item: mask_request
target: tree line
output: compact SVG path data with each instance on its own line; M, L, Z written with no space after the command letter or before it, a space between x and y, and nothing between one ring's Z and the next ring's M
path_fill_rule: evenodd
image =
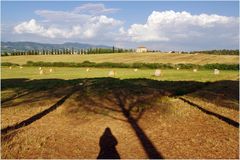
M56 49L46 50L48 49L34 50L20 51L6 52L6 51L1 55L4 56L11 56L28 55L62 55L79 54L96 54L113 53L120 53L131 52L135 51L132 49L128 49L116 48L114 46L111 48L94 48L82 49L78 49L70 48L72 49L66 48L60 49Z
M193 51L189 53L191 54L202 53L206 54L221 55L239 55L239 50L230 50L225 49L221 50L213 50L199 51Z

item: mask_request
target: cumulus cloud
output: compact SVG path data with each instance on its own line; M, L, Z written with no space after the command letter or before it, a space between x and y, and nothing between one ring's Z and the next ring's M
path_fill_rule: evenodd
M126 36L129 36L132 41L142 42L155 41L161 42L181 40L193 38L201 38L204 42L209 36L217 38L217 37L222 36L228 31L232 33L230 36L234 36L237 31L239 19L235 17L228 17L224 16L203 14L197 15L193 15L187 12L183 11L184 12L165 11L163 12L153 11L147 20L146 24L135 24L131 25L127 31L123 32L123 28L120 33ZM204 39L204 36L208 36Z
M114 30L118 30L118 26L122 25L122 21L112 18L102 14L112 13L117 11L119 9L111 8L107 8L102 4L94 4L88 3L75 8L70 11L64 11L42 10L36 10L34 13L44 18L44 20L38 21L36 19L32 19L28 21L25 21L19 24L14 27L14 32L20 34L28 33L33 34L44 37L55 38L73 38L80 37L77 39L91 39L95 37L100 36L104 39L105 38L109 38L114 32ZM104 34L108 32L110 34Z
M36 14L44 18L44 20L31 19L31 20L22 22L14 27L14 32L18 34L22 34L26 33L36 35L43 37L59 39L59 38L75 40L87 40L88 42L97 41L102 43L107 42L129 46L130 44L133 46L139 44L147 44L150 46L158 46L156 47L152 47L157 49L159 46L167 48L178 49L172 47L175 46L182 49L191 47L206 46L217 48L227 46L237 46L239 38L238 28L239 24L239 17L230 17L213 14L202 14L194 15L185 11L180 12L170 11L154 11L147 17L146 22L142 24L136 23L132 24L128 28L124 27L124 23L120 20L104 15L103 14L116 12L119 9L107 8L102 4L93 4L89 3L75 8L71 11L62 11L40 10L35 11Z
M85 22L86 23L73 25L72 24L71 28L67 27L67 28L58 27L58 25L46 27L37 22L35 19L31 19L30 21L26 21L21 23L14 27L15 34L16 33L20 34L27 33L34 34L46 37L53 38L65 38L80 37L81 39L88 38L86 39L93 38L100 35L104 37L104 31L108 31L113 29L116 26L120 25L123 22L101 15L103 16L98 16L92 17Z

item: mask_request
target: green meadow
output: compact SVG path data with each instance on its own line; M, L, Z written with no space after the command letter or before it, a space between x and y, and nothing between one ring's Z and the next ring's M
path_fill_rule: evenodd
M114 78L124 79L135 78L144 78L158 80L184 81L199 81L204 82L208 81L231 80L238 80L238 71L233 71L229 70L221 71L219 75L214 75L213 70L199 70L196 72L192 72L194 71L190 69L188 70L162 69L159 77L154 76L155 69L139 69L135 71L131 68L89 68L89 71L87 71L87 68L81 68L59 67L42 67L43 71L42 75L40 74L39 67L23 67L21 70L20 67L13 67L10 70L9 67L2 67L1 75L2 79L25 78L32 79L50 79L54 78L61 79L71 79L86 78L105 77L109 77L109 71L115 71L115 75ZM52 72L50 72L50 68L52 68Z

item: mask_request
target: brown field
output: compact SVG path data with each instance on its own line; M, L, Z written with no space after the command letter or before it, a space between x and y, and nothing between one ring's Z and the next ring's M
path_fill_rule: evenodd
M229 158L239 159L239 140L238 81L199 82L189 81L159 81L147 79L128 79L122 80L114 78L90 78L86 79L60 80L60 79L31 80L27 79L2 79L2 96L5 100L2 101L2 132L1 139L2 141L1 158L94 158L105 158L109 157L122 158ZM8 91L17 92L15 94L7 92ZM49 108L45 113L43 110ZM7 126L12 126L14 127L4 128Z
M239 56L237 55L220 55L198 54L188 54L166 53L116 53L114 54L101 54L79 55L38 55L16 56L10 56L2 57L1 60L3 62L8 62L20 64L24 64L28 61L33 61L56 62L79 62L88 61L95 62L99 63L99 62L130 63L138 62L149 63L170 63L174 64L183 63L202 64L217 63L234 64L237 64L239 60Z

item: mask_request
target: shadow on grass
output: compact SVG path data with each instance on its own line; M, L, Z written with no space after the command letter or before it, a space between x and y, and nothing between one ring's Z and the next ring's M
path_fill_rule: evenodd
M190 95L191 97L198 98L208 103L212 103L220 107L222 107L235 110L238 111L239 109L239 82L237 81L230 81L224 80L226 81L221 81L215 82L199 91L198 91L195 93Z
M129 123L139 140L149 158L164 158L161 154L150 140L145 132L138 123L138 121L149 107L153 106L155 100L165 96L180 96L194 92L210 86L215 83L207 83L191 81L159 81L147 79L128 79L122 80L114 78L90 78L86 79L77 79L71 80L51 79L33 80L23 79L2 79L2 90L14 89L23 90L27 90L35 92L45 91L51 94L53 90L60 89L66 87L71 87L83 84L81 91L77 92L78 94L73 98L75 102L77 102L79 107L83 107L87 111L108 116L114 119L118 119ZM125 119L120 119L108 114L108 111L122 113ZM66 95L65 99L58 103L59 107L70 95ZM220 86L226 84L226 81L219 81ZM53 106L49 108L52 112L56 107ZM40 97L40 100L43 100L50 97ZM110 135L109 129L103 135L107 134ZM25 122L19 124L19 126L25 125ZM117 155L113 147L114 155L113 157ZM41 113L40 115L34 115L38 117L45 113ZM49 114L49 109L45 112ZM32 124L31 120L28 124ZM103 146L101 150L105 150Z
M52 106L47 109L46 109L43 111L27 119L15 125L6 127L6 128L1 129L1 134L5 134L10 131L18 129L29 125L39 119L53 111L63 104L76 90L75 88L73 91L62 98L56 103Z
M230 125L232 125L234 127L239 128L239 123L231 119L226 117L213 112L209 111L198 105L184 98L180 97L179 99L180 99L185 102L197 108L202 111L202 112L215 117L229 124Z
M118 142L116 138L112 133L110 128L107 127L104 132L102 136L101 135L99 143L100 149L100 151L97 157L97 159L120 159L120 156L115 146L119 143Z

